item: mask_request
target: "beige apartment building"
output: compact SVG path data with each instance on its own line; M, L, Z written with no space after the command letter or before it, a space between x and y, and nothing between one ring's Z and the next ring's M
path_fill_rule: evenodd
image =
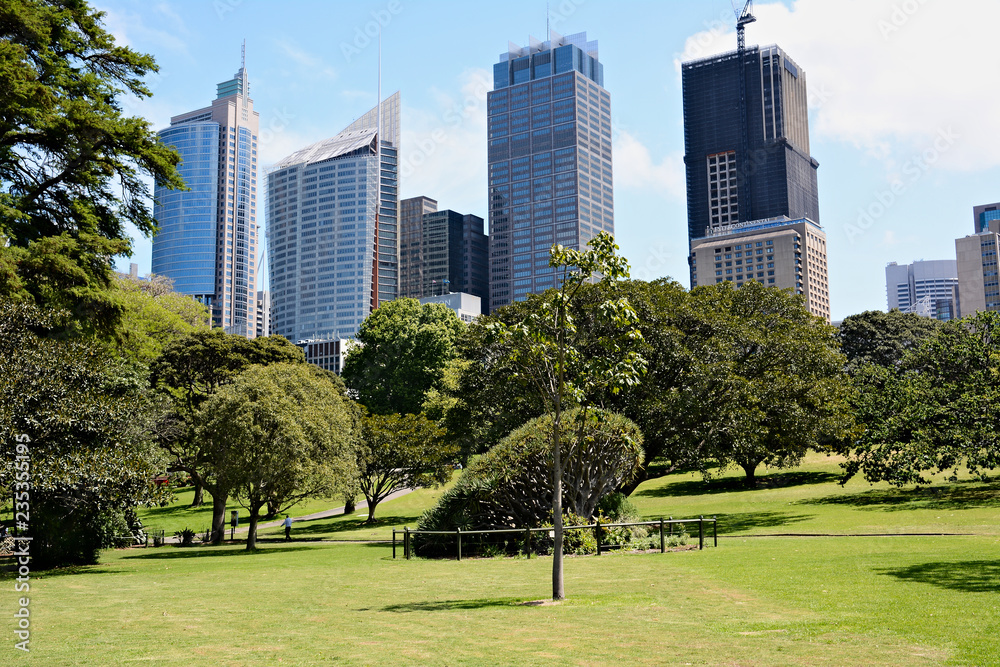
M689 261L691 267L692 287L731 281L738 287L749 281L758 281L766 286L786 289L804 296L808 311L830 323L830 309L826 238L825 233L820 226L807 218L794 220L785 217L724 226L712 231L704 238L692 239Z
M1000 311L1000 284L998 284L998 255L1000 255L1000 220L986 220L977 234L958 239L956 241L960 312L962 317L986 310Z

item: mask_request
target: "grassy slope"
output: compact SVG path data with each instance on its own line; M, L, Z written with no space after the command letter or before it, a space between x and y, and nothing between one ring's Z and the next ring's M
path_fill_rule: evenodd
M829 460L815 458L795 477L764 478L769 487L752 493L728 487L700 494L687 475L649 482L634 497L646 516L717 514L729 517L729 536L718 549L661 555L610 554L566 560L568 603L554 607L524 607L517 603L548 596L550 560L391 561L387 545L267 545L261 553L245 555L239 547L164 548L106 553L104 564L72 573L42 574L32 585L32 661L41 664L118 664L141 660L155 663L306 664L332 659L344 664L523 664L902 665L1000 665L995 639L1000 631L1000 536L997 505L980 485L958 484L935 494L889 494L872 503L867 484L842 489L819 475L836 472ZM849 532L859 527L926 530L937 525L959 533L981 526L985 535L972 537L780 538L739 537L762 532ZM408 522L440 492L424 491L389 502L379 512ZM0 616L12 618L14 594L0 598ZM0 647L0 663L12 647Z

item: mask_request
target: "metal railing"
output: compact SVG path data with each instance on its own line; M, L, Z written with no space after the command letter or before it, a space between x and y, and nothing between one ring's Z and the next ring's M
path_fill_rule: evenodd
M674 526L683 526L687 524L698 524L698 549L703 550L706 538L705 524L711 524L713 547L718 547L717 517L706 519L703 515L695 519L661 519L653 521L603 524L599 521L592 524L577 526L564 526L563 531L578 530L594 530L597 546L596 555L600 555L602 548L606 550L610 547L620 545L602 544L602 531L611 528L639 526L659 527L660 553L666 553L666 538L673 535ZM403 530L393 528L392 545L393 560L397 554L397 534L402 535L402 545L404 557L408 560L412 557L414 550L412 539L413 535L450 535L455 537L457 561L462 561L462 536L505 534L518 534L524 536L524 552L527 558L531 559L531 533L549 533L553 531L552 527L471 530L421 530L404 527Z

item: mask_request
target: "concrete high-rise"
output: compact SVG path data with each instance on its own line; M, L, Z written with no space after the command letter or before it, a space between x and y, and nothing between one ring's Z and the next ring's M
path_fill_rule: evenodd
M383 102L373 109L332 138L311 145L276 163L267 174L268 258L271 297L272 331L299 345L311 341L336 341L354 336L364 319L382 303L398 297L398 157L400 114L400 97L398 91Z
M830 321L830 307L825 233L819 223L817 162L809 153L806 73L777 46L750 46L743 54L732 52L682 64L682 76L690 272L692 286L733 280L738 286L749 279L804 295L809 312ZM776 251L769 258L767 242L771 241ZM788 252L777 252L778 245L787 246ZM761 262L758 250L765 250Z
M960 315L966 317L980 311L1000 311L1000 279L998 279L998 257L1000 257L1000 218L987 219L983 228L977 214L977 227L981 229L977 234L961 238L956 240L957 267L959 287Z
M522 48L512 43L494 66L494 90L487 95L488 133L488 205L490 249L490 311L557 285L555 271L548 266L550 248L555 242L578 250L602 230L614 234L613 209L610 96L604 88L603 66L598 59L597 41L587 41L585 32L564 37L553 32L545 43L530 37L529 45Z
M489 292L488 253L489 236L484 233L484 221L478 216L448 210L438 211L436 201L426 197L418 197L401 201L401 220L400 235L401 241L400 280L402 297L419 298L456 292L473 295L488 303Z
M259 117L250 98L247 72L244 65L231 80L218 84L217 97L210 106L173 117L169 128L158 132L162 142L175 148L183 159L178 168L190 190L172 191L156 184L154 214L160 227L152 246L152 273L170 277L177 291L194 297L211 308L214 326L222 326L227 331L253 338L256 330L256 277L258 233L256 214L257 196L257 148Z
M887 265L885 270L886 278L887 305L889 310L896 309L942 320L949 320L955 318L958 312L958 276L956 260L933 260L901 265L894 262Z

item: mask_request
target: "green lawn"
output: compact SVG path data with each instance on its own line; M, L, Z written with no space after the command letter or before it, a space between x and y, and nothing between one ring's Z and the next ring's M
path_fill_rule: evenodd
M647 517L720 514L726 531L718 549L663 554L611 554L566 559L566 603L556 606L527 606L520 603L548 597L551 559L393 560L386 544L265 544L260 552L247 555L240 546L142 549L106 553L100 566L37 574L31 582L32 653L18 658L44 665L150 664L305 665L326 662L349 665L774 665L1000 665L1000 533L996 486L964 482L927 493L897 493L855 482L842 489L825 475L836 472L835 461L813 456L801 470L764 476L761 491L743 491L724 478L709 487L687 474L644 483L633 499ZM440 490L408 494L378 509L383 517L409 526ZM316 535L347 539L382 537L389 524L371 529L348 517L316 523ZM766 533L929 532L934 525L946 532L977 532L976 536L752 537ZM0 597L0 617L12 619L16 595ZM0 650L0 664L13 663L13 634ZM8 573L0 587L13 588Z

